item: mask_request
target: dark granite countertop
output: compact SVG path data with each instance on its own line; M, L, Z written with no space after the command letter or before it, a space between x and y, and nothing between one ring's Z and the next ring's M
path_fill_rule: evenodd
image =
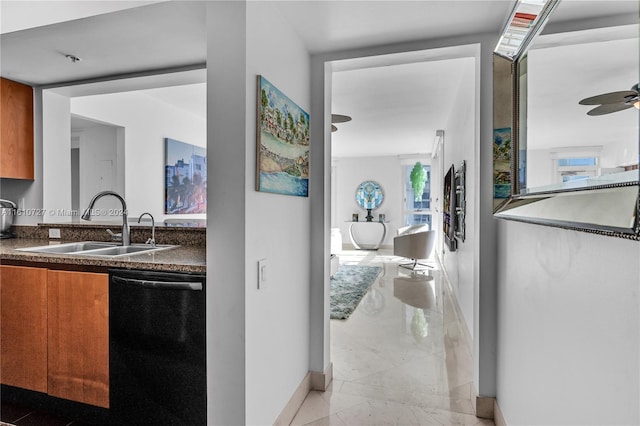
M14 238L0 240L0 262L4 264L17 264L27 266L31 264L42 267L52 267L59 268L66 265L79 269L85 268L93 270L115 268L150 270L172 272L206 273L206 251L205 246L181 245L174 248L145 253L134 254L126 256L110 257L48 253L39 253L15 250L19 248L37 247L50 244L48 239L36 239ZM72 242L70 241L62 241L59 243Z

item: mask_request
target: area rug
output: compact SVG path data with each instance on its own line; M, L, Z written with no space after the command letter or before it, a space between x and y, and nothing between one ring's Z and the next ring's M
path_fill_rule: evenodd
M330 280L330 319L347 319L355 309L364 295L373 283L382 270L382 267L372 266L348 265L340 265L337 271Z

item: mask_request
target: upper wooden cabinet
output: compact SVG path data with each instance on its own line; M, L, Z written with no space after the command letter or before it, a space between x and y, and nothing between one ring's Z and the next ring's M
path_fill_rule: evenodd
M1 132L0 137L0 177L20 179L34 179L34 131L33 108L33 87L2 78L0 78L0 89L1 105L0 114L1 118L0 123Z

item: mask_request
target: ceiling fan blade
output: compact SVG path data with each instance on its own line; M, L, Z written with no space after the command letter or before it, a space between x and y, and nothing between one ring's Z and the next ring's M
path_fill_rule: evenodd
M334 123L342 123L347 122L352 120L352 118L348 116L339 114L331 114L331 122Z
M334 125L332 123L331 128L331 132L335 132L339 129Z
M617 104L609 104L601 105L587 112L587 115L593 116L597 116L611 113L624 110L634 106L631 104L619 103Z
M591 105L612 104L623 103L627 101L627 97L637 96L639 92L631 91L621 91L617 92L606 93L583 99L578 104L585 105Z

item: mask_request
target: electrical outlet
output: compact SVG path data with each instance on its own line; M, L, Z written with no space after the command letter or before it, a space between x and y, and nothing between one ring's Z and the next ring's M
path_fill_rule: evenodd
M58 228L50 228L49 231L49 238L56 239L60 239L61 237L61 230Z
M262 259L258 261L258 289L262 289L265 288L267 282L268 270L268 264L267 259Z

